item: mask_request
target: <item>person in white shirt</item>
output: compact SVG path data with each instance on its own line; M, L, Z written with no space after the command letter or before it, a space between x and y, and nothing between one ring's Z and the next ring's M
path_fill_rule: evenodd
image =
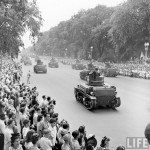
M9 148L11 145L11 137L14 132L13 133L13 128L15 125L15 121L11 119L9 119L7 123L7 128L5 129L4 140L4 150L9 150Z
M4 146L4 137L5 129L6 129L4 121L5 121L5 114L0 114L0 142L1 150L3 150Z
M30 130L29 125L30 127L30 121L27 119L26 118L23 122L24 126L22 132L23 138L25 138L27 134Z
M55 146L57 133L56 124L56 120L53 118L51 118L49 122L50 122L50 125L48 129L50 130L51 140L53 146Z
M51 135L50 134L50 130L49 129L45 129L43 132L43 136L39 141L39 145L37 146L39 146L41 150L52 150L52 145L53 147L51 140L49 139Z
M27 75L27 84L30 84L30 80L31 76L30 69Z

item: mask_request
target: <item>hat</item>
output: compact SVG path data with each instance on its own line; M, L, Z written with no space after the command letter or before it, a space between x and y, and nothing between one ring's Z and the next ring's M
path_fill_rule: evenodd
M52 118L51 118L49 122L51 123L55 123L56 121L56 119Z
M123 146L119 146L115 149L118 150L125 150L125 147Z
M150 123L148 124L147 125L145 129L145 136L149 134L150 134Z

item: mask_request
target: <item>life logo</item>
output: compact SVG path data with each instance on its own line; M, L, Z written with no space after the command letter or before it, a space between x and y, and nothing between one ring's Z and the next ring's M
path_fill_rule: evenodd
M147 149L148 150L149 148L149 144L146 138L142 137L127 137L126 140L126 149L136 149L140 150L145 149L146 150Z

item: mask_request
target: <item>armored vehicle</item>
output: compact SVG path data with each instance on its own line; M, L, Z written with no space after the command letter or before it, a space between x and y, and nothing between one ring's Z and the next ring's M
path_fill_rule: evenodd
M38 60L36 65L34 67L34 72L37 73L47 73L47 69L46 64L45 66L41 60Z
M117 69L112 67L110 63L106 63L105 66L105 68L103 69L101 69L101 72L105 75L103 76L110 77L116 77L118 74L118 70Z
M87 83L85 83L77 85L78 86L74 88L74 92L76 100L84 105L88 110L92 110L98 108L100 106L106 107L114 109L117 107L119 107L121 104L120 98L118 97L117 96L116 88L115 86L111 86L106 84L104 84L104 77L102 76L97 76L93 77L93 73L88 76L88 78Z
M58 68L59 66L58 61L57 63L56 59L52 58L48 64L49 67L52 68Z
M110 77L115 77L119 74L118 73L117 69L113 68L104 68L106 69L102 69L101 72L105 75L103 76Z
M82 70L86 68L86 66L81 63L80 60L76 60L76 62L72 64L72 69L78 70Z

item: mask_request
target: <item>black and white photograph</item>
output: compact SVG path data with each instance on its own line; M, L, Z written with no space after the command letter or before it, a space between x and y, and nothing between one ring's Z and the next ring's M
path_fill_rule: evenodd
M150 0L0 0L0 150L150 150Z

